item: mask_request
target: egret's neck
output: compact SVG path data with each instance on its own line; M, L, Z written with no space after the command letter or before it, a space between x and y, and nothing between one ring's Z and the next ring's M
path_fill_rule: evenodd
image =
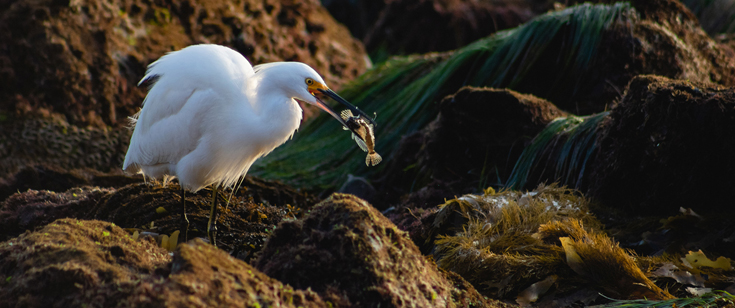
M268 86L268 82L263 82L252 93L250 100L253 104L255 117L253 120L258 122L258 128L259 134L264 142L271 142L271 140L281 140L276 146L284 142L293 135L294 131L299 127L302 117L302 110L298 103L277 87Z

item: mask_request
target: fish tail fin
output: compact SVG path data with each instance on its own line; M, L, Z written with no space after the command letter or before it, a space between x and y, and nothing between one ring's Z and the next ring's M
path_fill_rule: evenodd
M366 160L366 165L369 166L374 166L378 164L382 161L382 158L378 153L374 152L372 153L367 155Z

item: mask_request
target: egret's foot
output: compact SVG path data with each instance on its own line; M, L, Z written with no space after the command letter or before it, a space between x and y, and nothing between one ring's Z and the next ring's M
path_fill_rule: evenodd
M180 237L181 241L179 242L184 242L188 241L188 232L189 222L188 218L186 214L185 193L185 191L182 186L181 193L181 206L182 210L181 215L181 222L180 226L181 234L183 236Z
M216 247L216 233L217 229L216 225L218 213L217 197L218 191L218 186L214 184L212 191L212 195L211 206L208 225L208 231L207 229L209 239L211 244Z
M208 235L210 243L214 246L216 247L216 233L217 229L216 226L212 226L208 231Z
M181 222L180 227L181 236L179 238L179 242L184 242L188 241L188 230L189 224L188 220L186 220Z

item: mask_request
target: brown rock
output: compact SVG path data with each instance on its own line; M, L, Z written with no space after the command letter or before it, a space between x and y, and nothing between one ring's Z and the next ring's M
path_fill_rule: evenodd
M13 195L0 204L0 240L5 240L29 230L41 227L59 218L97 219L112 222L122 227L167 235L181 229L181 194L179 185L169 184L166 188L157 183L136 183L117 188L77 187L61 193L31 190ZM253 257L253 253L261 249L270 233L280 221L286 218L298 218L316 202L313 196L296 190L279 182L247 177L237 193L233 195L227 207L224 200L220 200L220 214L218 218L218 244L220 248L245 261ZM186 192L187 215L189 220L188 239L206 236L212 190L204 189L196 193ZM187 234L182 234L179 239L184 240ZM228 190L224 197L231 198Z
M110 193L111 189L103 189L87 187L73 188L61 193L57 193L50 191L43 191L29 190L25 192L15 194L0 204L0 240L7 240L28 231L40 228L60 218L72 217L85 218L103 196Z
M302 220L282 222L278 227L255 263L256 267L271 277L278 279L298 289L310 288L338 306L357 307L455 307L491 307L499 304L484 299L471 286L455 275L449 275L438 269L434 263L426 259L405 233L399 230L386 218L364 201L351 195L334 194L311 210L310 214Z
M735 184L732 175L735 171L733 160L735 156L735 95L735 89L723 89L717 86L654 76L640 76L631 81L625 97L611 112L598 138L600 155L594 165L589 191L590 195L616 207L631 210L638 214L665 211L671 214L681 207L691 208L698 212L721 210L725 204L722 200L730 200L729 192Z
M420 207L428 207L443 203L444 198L480 190L497 183L496 179L506 179L513 167L525 144L555 118L566 114L548 101L533 96L505 89L464 87L454 94L443 99L440 105L440 115L424 129L404 138L389 164L379 184L380 189L395 195L407 191L415 191L407 203Z
M466 45L476 40L501 30L515 27L546 11L550 6L545 3L534 3L530 1L504 1L430 0L389 0L373 26L367 33L364 39L366 47L372 52L380 51L395 54L425 53L435 51L445 51L455 49Z
M107 222L64 219L50 224L36 232L28 233L0 244L0 306L49 307L205 307L277 306L282 307L324 307L325 303L314 292L296 290L264 275L246 263L230 256L225 252L198 240L179 246L172 259L168 252L147 239L137 241L120 228Z
M79 307L83 305L90 307L109 307L117 305L121 294L133 290L143 280L159 277L168 271L171 260L168 252L149 241L135 241L122 229L112 224L98 221L83 221L72 219L65 219L51 223L38 231L25 234L0 244L0 307Z
M139 307L326 307L327 305L318 295L309 290L297 290L265 275L248 264L232 257L225 252L199 239L179 246L170 265L171 272L165 279L143 281L131 294L125 294L121 302L122 306Z
M52 170L59 173L64 172L70 172L74 169L85 169L86 171L77 173L90 173L78 177L89 178L95 173L92 169L104 172L116 171L120 176L122 163L129 143L131 132L126 129L117 129L89 127L83 128L71 125L62 119L21 118L0 121L0 185L16 181L12 177L22 170L42 165L41 169Z
M0 18L0 82L3 86L0 92L0 112L6 114L63 115L70 124L83 127L89 125L100 127L124 125L126 117L136 112L144 96L144 90L135 86L143 75L146 65L168 52L196 43L216 43L233 47L242 53L254 64L284 60L305 62L313 66L335 88L363 72L368 64L363 47L344 27L336 23L318 1L269 0L265 1L247 0L230 1L214 0L200 0L179 2L106 0L100 1L21 0L3 3Z

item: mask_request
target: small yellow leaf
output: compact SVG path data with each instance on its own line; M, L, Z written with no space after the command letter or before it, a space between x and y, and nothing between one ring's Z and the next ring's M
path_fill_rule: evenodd
M731 260L728 258L721 256L714 261L707 258L703 252L700 250L696 252L691 251L681 260L688 262L691 266L695 268L705 266L713 268L718 268L728 270L732 269Z
M180 232L181 231L177 230L173 232L169 238L169 248L168 246L169 251L171 251L175 250L178 244L178 239Z
M561 241L566 257L566 262L576 273L581 275L585 275L585 271L583 266L583 262L581 258L576 251L574 246L574 242L571 238L567 237L560 237L559 240Z
M162 248L169 250L169 239L168 235L165 235L165 234L161 236L161 242L160 244Z

